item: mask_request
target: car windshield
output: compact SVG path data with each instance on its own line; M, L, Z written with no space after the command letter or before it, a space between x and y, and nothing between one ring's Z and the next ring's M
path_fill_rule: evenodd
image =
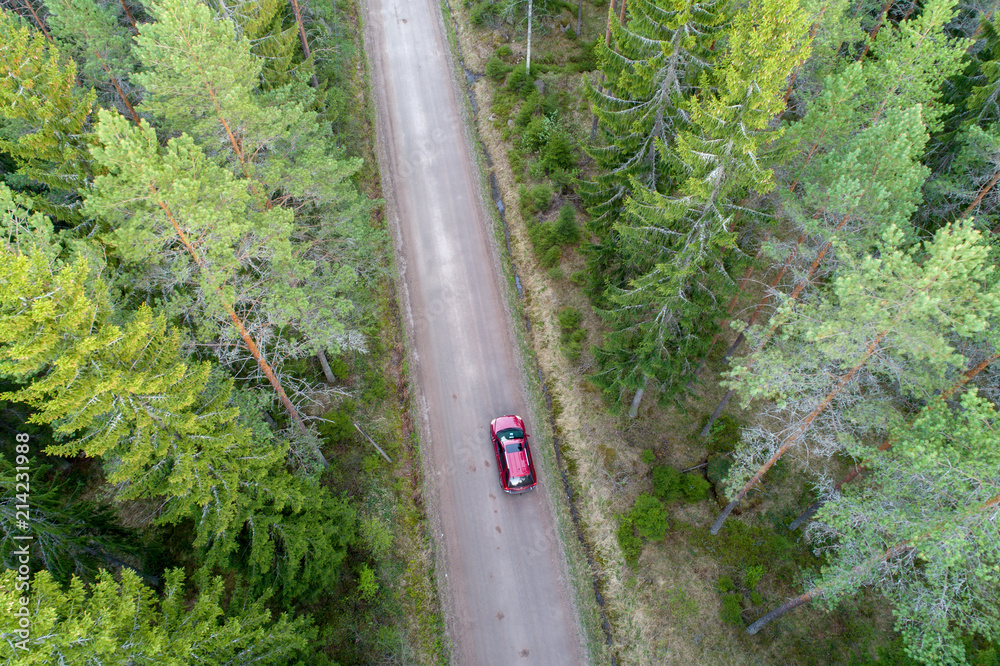
M518 487L531 485L533 482L533 478L531 474L519 477L512 476L510 479L510 487Z
M506 440L519 440L524 438L524 432L519 428L508 428L497 432L497 439L503 442Z

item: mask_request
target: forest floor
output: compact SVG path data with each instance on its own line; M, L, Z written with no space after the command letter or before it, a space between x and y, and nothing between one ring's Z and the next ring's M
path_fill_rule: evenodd
M697 435L725 390L718 385L719 358L729 341L719 342L698 383L678 405L665 407L645 400L635 421L614 414L588 376L597 367L587 347L600 343L605 329L583 292L585 262L577 247L563 247L555 263L540 256L531 234L538 224L554 220L565 203L573 206L578 219L583 213L572 183L553 182L539 166L540 158L517 141L524 130L526 96L504 85L505 74L486 76L490 60L509 71L525 59L524 35L490 12L489 2L447 5L454 16L458 45L478 110L476 121L479 137L492 162L487 172L496 178L510 233L510 258L522 283L533 348L552 402L552 415L610 628L611 650L619 664L832 664L905 663L887 604L874 595L863 595L832 610L805 606L751 638L744 626L801 591L821 562L800 532L790 533L784 526L813 499L804 475L790 473L801 463L793 461L775 468L764 486L753 493L717 538L707 532L723 503L713 489L705 501L669 503L670 527L662 542L645 542L637 562L628 564L615 534L638 494L652 492L651 469L663 465L704 475L709 461L723 462L736 440L744 414L733 404L720 430L708 442ZM575 140L577 175L583 179L592 167L578 146L589 139L592 118L583 95L584 76L596 84L599 72L580 70L596 40L604 38L608 4L585 1L580 38L574 34L578 16L568 8L543 22L549 29L535 32L531 68L539 72L529 99L559 110L554 116ZM572 350L558 315L568 307L580 313L579 330L585 331L582 349ZM542 187L541 206L526 201Z

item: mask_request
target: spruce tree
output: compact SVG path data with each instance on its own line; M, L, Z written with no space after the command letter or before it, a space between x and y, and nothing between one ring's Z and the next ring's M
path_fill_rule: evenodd
M122 569L119 580L109 572L103 572L96 583L87 587L76 577L66 591L45 571L38 572L31 582L29 613L31 632L23 649L17 646L17 618L12 611L0 618L0 659L28 665L103 663L107 664L270 664L283 666L311 656L309 641L316 635L309 618L283 615L273 620L263 598L238 606L233 602L227 612L223 600L225 591L221 577L203 582L195 595L186 587L183 569L167 571L162 597L146 587L132 570ZM5 608L20 608L19 597L25 593L15 590L15 572L7 570L0 574L0 595Z
M0 115L12 125L14 130L11 136L0 135L0 148L17 162L19 174L48 187L48 191L33 196L36 208L59 219L77 223L81 221L75 192L85 185L90 173L86 144L87 120L95 100L95 92L82 90L76 83L76 66L57 46L4 10L0 9ZM16 185L9 178L7 185Z
M624 274L604 276L620 287L631 272L616 241L613 226L622 214L626 201L633 191L633 179L643 188L663 193L671 191L675 185L670 152L658 149L659 145L670 147L679 131L687 126L683 109L686 99L697 92L700 73L712 65L711 45L714 33L727 17L722 2L633 0L629 5L629 23L625 27L611 14L609 18L610 44L598 44L596 53L605 82L600 89L588 83L585 90L601 130L599 141L585 150L597 165L598 171L593 181L580 183L580 194L590 215L589 228L598 238L598 245L589 249L592 269L603 276L607 270L600 267L623 263Z
M609 290L610 309L605 316L613 328L601 353L604 366L598 380L613 397L638 388L652 379L667 395L692 377L693 363L704 354L705 345L719 319L720 302L730 284L723 256L735 247L734 218L740 200L750 191L765 192L772 183L767 164L769 147L778 134L770 124L783 107L782 94L789 74L807 55L805 18L796 5L760 0L735 17L728 32L724 60L713 72L702 74L701 88L706 92L686 109L692 125L678 136L671 149L685 169L686 178L673 193L665 194L637 186L627 204L627 218L616 225L629 259L641 276L622 289Z

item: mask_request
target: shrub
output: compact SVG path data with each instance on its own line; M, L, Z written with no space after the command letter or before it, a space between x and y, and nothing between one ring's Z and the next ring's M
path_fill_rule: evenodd
M393 534L389 527L384 521L377 517L364 518L360 521L359 530L362 540L376 559L380 560L388 556L392 550L393 540Z
M534 88L535 75L528 73L523 63L514 67L510 73L507 82L507 88L515 92L524 97L537 92Z
M371 601L377 593L379 587L376 578L375 573L366 563L361 566L359 573L358 587L361 597L366 601Z
M641 455L641 459L644 464L648 465L652 465L655 461L655 452L651 449L644 449Z
M512 47L508 44L504 44L497 48L495 53L497 57L506 58L512 56Z
M522 148L527 151L531 152L535 152L545 145L550 129L550 124L546 122L547 119L541 116L532 116L524 129L520 139Z
M549 207L553 193L551 186L545 183L541 183L528 188L522 187L519 191L519 195L522 214L526 217L543 211Z
M727 623L739 626L743 625L741 601L740 595L735 593L724 594L722 601L722 606L720 614L722 620Z
M761 594L756 591L752 591L750 595L750 600L753 605L759 605L763 603L763 598Z
M556 266L561 259L562 251L558 246L553 245L547 249L540 259L540 265L544 268L550 268Z
M473 5L470 11L470 19L473 25L478 26L488 26L493 27L497 25L499 20L497 11L499 7L490 0L481 0Z
M722 593L726 593L733 592L736 588L735 583L731 576L727 575L723 575L718 579L717 586L718 590Z
M485 68L485 75L496 82L502 81L506 75L512 68L506 64L495 55L487 61Z
M702 501L708 497L708 493L710 486L709 482L699 474L695 473L687 473L682 475L680 486L682 492L686 500L690 502Z
M740 438L741 425L732 415L724 414L717 419L710 430L707 444L710 452L719 453L733 451Z
M637 530L641 536L652 541L662 541L669 527L669 517L661 501L646 493L642 493L637 498L630 512L631 519Z
M562 207L554 229L556 242L563 245L577 243L580 239L580 231L576 221L575 210L572 204L566 203Z
M323 414L321 418L325 420L319 422L318 429L321 436L330 444L353 441L357 435L357 431L352 422L351 415L356 407L352 401L347 400L337 409L331 410Z
M754 590L764 576L764 567L760 564L755 564L749 566L744 573L743 581L748 590Z
M674 468L667 466L657 466L652 470L653 490L655 496L665 501L672 501L681 497L682 493L680 486L680 473Z
M571 141L567 134L561 128L550 131L546 142L541 151L541 163L547 172L562 171L569 171L575 164L575 158Z
M643 546L641 539L635 535L632 523L628 520L624 520L617 530L616 534L617 540L627 564L634 567L637 563L638 559L641 554Z
M578 328L582 322L582 313L574 307L564 307L558 312L557 317L561 333L561 339L564 343L568 338L568 336Z

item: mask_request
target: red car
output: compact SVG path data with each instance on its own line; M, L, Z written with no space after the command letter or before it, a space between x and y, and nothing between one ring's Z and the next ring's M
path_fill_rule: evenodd
M527 434L522 419L514 414L496 418L491 423L490 433L496 456L501 486L506 493L520 493L534 488L538 483L529 447Z

